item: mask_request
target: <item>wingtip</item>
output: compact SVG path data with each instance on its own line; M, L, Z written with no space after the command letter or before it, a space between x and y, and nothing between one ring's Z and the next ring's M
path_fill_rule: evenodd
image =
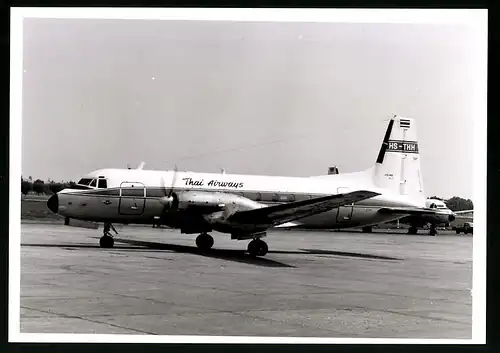
M362 190L363 195L367 197L368 198L377 197L375 196L379 196L382 194L377 192L366 190Z

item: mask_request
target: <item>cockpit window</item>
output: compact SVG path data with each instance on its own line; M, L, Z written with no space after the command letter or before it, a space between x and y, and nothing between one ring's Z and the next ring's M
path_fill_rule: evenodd
M99 179L98 182L98 188L107 188L107 183L106 179Z
M430 208L436 208L436 204L434 203L433 202L430 206Z
M81 185L86 185L88 186L92 181L92 179L88 178L84 178L82 179L77 183Z
M96 182L97 184L96 179L93 179L91 183L90 184L91 187L96 187Z

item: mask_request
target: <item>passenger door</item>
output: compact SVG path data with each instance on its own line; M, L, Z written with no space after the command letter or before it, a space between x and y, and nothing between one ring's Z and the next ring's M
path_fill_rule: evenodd
M350 221L352 217L353 209L353 204L350 205L342 206L338 208L337 215L337 222L340 223L346 223ZM342 193L344 194L350 192L350 189L346 187L340 187L337 189L337 193Z
M123 182L120 186L119 213L123 215L140 215L144 212L146 191L144 184L137 182Z

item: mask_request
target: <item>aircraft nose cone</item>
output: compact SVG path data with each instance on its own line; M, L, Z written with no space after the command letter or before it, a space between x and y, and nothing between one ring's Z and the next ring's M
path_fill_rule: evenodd
M56 194L52 195L47 202L47 207L54 213L58 213L59 204L58 195Z

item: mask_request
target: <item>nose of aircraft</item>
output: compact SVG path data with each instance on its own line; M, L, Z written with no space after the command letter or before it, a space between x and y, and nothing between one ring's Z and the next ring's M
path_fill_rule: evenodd
M47 202L47 207L54 213L58 213L59 204L58 195L56 194L52 195Z

